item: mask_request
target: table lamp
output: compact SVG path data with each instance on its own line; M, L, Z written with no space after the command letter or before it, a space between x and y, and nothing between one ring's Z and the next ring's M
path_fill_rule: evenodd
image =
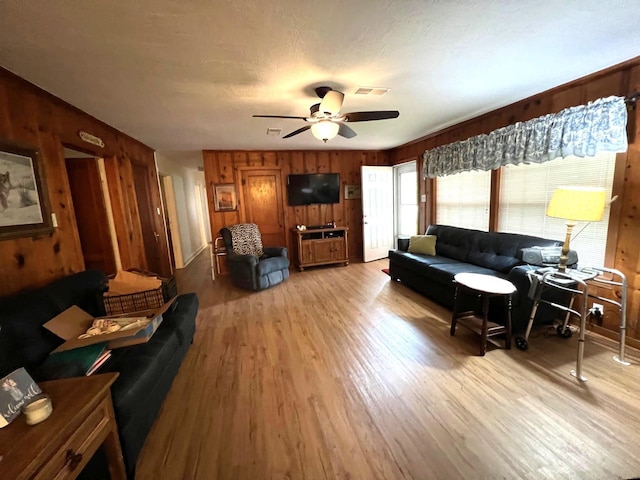
M573 186L561 186L555 190L546 212L547 216L564 219L566 220L566 236L562 249L558 268L559 272L565 273L566 265L570 248L570 242L572 231L576 221L585 221L589 222L601 220L603 215L606 202L606 192L604 188Z

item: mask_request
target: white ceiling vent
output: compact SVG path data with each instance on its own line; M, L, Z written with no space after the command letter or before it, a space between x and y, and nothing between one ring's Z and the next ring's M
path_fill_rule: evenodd
M378 96L386 94L390 89L391 88L377 87L358 87L358 88L355 92L355 94L360 95L378 95Z
M280 136L281 134L281 129L279 128L268 128L267 131L267 136Z

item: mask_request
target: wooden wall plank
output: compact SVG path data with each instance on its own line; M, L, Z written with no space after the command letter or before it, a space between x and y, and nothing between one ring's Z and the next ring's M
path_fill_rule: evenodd
M83 270L84 264L70 193L63 152L63 145L106 159L115 155L124 156L146 165L155 173L154 153L152 149L5 70L0 68L0 139L38 150L43 169L52 211L56 215L58 226L51 234L33 238L27 237L0 241L0 263L4 266L0 281L0 296L43 285L59 277ZM114 205L114 216L119 216L121 223L118 231L118 243L121 249L121 256L129 267L146 268L143 243L123 227L126 223L139 226L139 218L116 198ZM77 134L82 129L103 139L105 146L100 147L82 142ZM126 173L115 170L110 177L110 189L118 191L120 186L127 183ZM160 207L160 193L156 182L152 182L150 191L153 203ZM170 268L168 254L164 266L168 274ZM164 221L160 220L155 227L164 229Z
M351 183L360 184L360 165L381 165L388 164L389 156L387 152L369 151L269 151L256 152L203 150L205 177L208 186L207 190L211 228L212 232L216 233L225 225L242 221L240 212L215 212L213 206L213 184L224 177L224 183L235 183L240 192L239 175L231 172L239 168L255 166L256 158L262 158L264 165L275 166L281 169L283 185L283 202L285 206L285 224L287 231L299 224L310 225L317 225L335 221L337 225L349 227L349 249L353 261L362 260L362 211L360 199L344 200L344 185ZM288 206L286 196L286 180L288 174L309 173L333 173L341 173L341 185L340 202L334 205ZM287 235L287 246L290 250L293 244L291 235ZM233 177L233 182L228 181Z

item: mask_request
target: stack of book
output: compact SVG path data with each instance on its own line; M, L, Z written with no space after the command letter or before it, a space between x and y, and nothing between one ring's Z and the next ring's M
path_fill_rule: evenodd
M87 376L92 374L99 370L104 363L111 357L111 350L107 349L107 343L103 342L82 347L63 351L51 353L46 362L56 364L56 363L63 364L74 363L79 364Z

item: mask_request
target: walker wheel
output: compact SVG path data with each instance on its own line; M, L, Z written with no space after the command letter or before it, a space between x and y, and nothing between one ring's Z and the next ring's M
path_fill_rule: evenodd
M571 329L570 329L568 325L563 332L563 325L558 325L556 328L557 334L563 338L567 339L571 337L573 333Z
M526 351L528 348L528 342L525 338L521 337L516 337L515 342L516 347L520 350Z

